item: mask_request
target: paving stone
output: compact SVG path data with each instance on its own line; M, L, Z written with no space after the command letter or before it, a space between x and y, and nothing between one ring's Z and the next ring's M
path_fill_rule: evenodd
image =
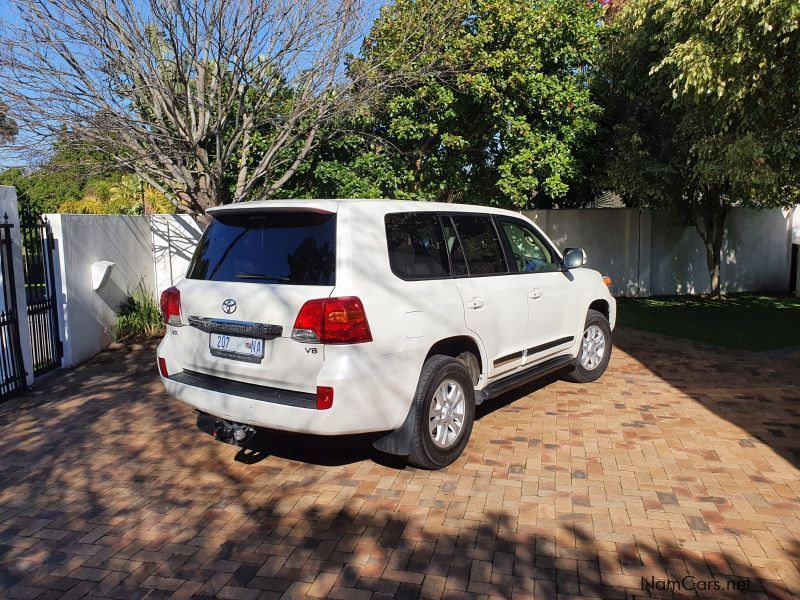
M750 593L790 598L800 587L800 352L767 354L727 351L651 334L620 329L609 370L597 384L579 385L548 379L479 406L472 438L463 456L443 471L417 471L372 450L366 440L261 434L256 453L242 454L198 430L192 409L166 396L153 368L154 344L126 353L103 353L78 369L49 377L33 392L0 405L0 598L274 598L327 597L351 600L390 597L452 598L671 597L667 592L643 589L642 580L667 582L687 575L750 582Z

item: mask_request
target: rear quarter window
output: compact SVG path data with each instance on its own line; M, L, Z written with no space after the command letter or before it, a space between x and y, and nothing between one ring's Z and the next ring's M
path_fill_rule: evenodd
M444 235L439 218L435 212L412 212L410 213L389 214L385 216L385 224L390 263L393 273L404 279L434 279L450 276L450 267Z
M336 215L298 211L294 212L274 212L221 214L212 220L202 237L189 267L187 278L197 280L328 286L335 284L336 248Z

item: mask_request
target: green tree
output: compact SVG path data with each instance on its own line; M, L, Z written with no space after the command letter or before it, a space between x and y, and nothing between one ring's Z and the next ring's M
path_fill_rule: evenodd
M594 58L599 49L599 20L604 10L600 4L583 0L446 0L397 0L383 10L364 43L360 57L349 65L351 73L366 71L392 75L384 78L399 83L388 89L375 86L383 95L351 123L351 132L320 148L303 174L307 192L322 191L326 195L375 195L426 200L456 201L523 208L563 200L582 173L579 149L594 131L598 113L587 84ZM411 26L425 14L430 27L422 29ZM437 40L421 53L425 39ZM410 40L407 31L417 32ZM455 12L459 19L449 18Z
M604 34L608 35L600 77L595 81L595 91L605 107L605 162L597 178L597 187L617 191L631 204L678 209L696 227L705 244L712 296L721 294L720 268L725 221L730 208L738 206L762 208L794 204L800 194L800 55L800 4L795 0L629 0L622 5Z
M57 210L61 213L86 214L114 214L131 215L154 214L171 214L175 212L175 207L163 193L148 185L137 175L115 173L102 179L91 180L87 182L83 189L82 197L70 199L60 204Z
M88 184L93 181L118 180L122 173L102 161L102 155L81 150L62 130L58 136L48 160L36 168L27 170L17 167L10 168L0 174L0 185L10 185L16 187L20 206L36 213L56 212L59 206L65 202L82 197Z

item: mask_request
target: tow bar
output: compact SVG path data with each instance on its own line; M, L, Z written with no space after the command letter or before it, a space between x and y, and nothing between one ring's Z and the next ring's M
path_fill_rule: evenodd
M248 425L228 421L221 419L217 419L214 424L213 435L215 438L222 442L238 446L242 446L248 443L252 439L256 432L254 428Z

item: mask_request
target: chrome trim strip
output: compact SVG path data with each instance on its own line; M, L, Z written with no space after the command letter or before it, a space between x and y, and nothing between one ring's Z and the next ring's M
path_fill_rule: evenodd
M283 332L283 327L279 325L217 319L189 316L188 319L189 325L206 333L219 333L245 337L260 338L271 338L280 337Z

